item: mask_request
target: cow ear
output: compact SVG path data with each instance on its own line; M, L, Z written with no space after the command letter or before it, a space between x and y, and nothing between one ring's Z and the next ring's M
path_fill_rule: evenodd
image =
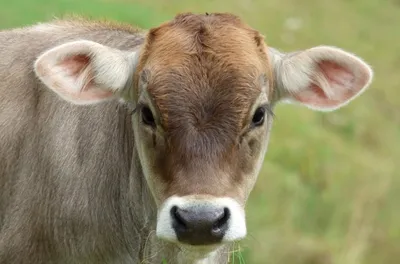
M136 67L138 54L134 51L128 52L111 48L92 41L81 40L71 42L58 46L46 51L38 57L34 64L34 70L38 78L48 87L64 99L75 104L95 104L118 96L129 83Z
M347 104L353 99L362 93L371 83L373 76L373 72L370 66L361 59L356 56L338 48L326 46L320 46L289 54L283 54L272 48L269 48L275 76L277 99L301 104L318 111L331 111L339 108Z

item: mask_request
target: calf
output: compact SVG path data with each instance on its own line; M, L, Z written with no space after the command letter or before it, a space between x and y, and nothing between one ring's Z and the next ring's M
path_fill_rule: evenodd
M365 90L372 80L372 70L363 60L338 48L321 46L286 54L267 46L259 32L249 27L233 14L180 14L170 21L148 31L143 31L124 25L75 19L68 19L0 32L0 264L101 263L160 263L163 259L168 263L227 263L231 243L246 237L245 205L264 159L273 118L273 107L280 101L294 102L316 110L334 110L346 104Z

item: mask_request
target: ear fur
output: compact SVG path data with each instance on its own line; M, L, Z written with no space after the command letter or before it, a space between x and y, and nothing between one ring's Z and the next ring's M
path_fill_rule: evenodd
M299 103L308 107L314 110L323 111L331 111L339 108L347 104L352 100L364 92L371 83L373 76L373 72L370 66L360 58L339 48L327 46L319 46L299 52L284 54L272 48L269 48L270 55L273 66L276 82L276 86L279 96L278 100Z
M46 51L38 57L34 64L34 70L38 78L49 88L55 92L62 98L74 104L95 104L114 97L125 88L131 78L136 67L137 62L138 52L131 52L123 51L111 48L92 41L82 40L62 44Z

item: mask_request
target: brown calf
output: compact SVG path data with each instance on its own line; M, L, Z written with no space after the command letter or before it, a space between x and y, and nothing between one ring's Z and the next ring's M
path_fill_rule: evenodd
M79 263L160 263L163 258L169 263L227 263L229 244L246 236L244 207L255 182L267 148L274 105L280 101L296 102L315 110L334 110L348 103L367 88L372 79L372 70L365 62L353 55L337 48L321 46L285 55L266 45L261 35L232 14L181 14L171 21L144 33L127 26L81 20L65 20L0 32L0 224L0 264Z

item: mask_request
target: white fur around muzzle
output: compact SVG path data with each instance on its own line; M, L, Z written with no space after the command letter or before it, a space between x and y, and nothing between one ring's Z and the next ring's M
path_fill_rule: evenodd
M159 211L157 221L156 233L159 238L173 242L178 242L178 240L172 225L172 220L170 212L173 206L177 206L182 209L195 206L206 206L219 208L224 207L228 208L230 212L230 217L228 221L228 228L221 242L223 243L236 241L245 237L247 233L244 209L234 199L226 197L218 198L197 198L194 196L186 196L180 197L174 196L169 198L164 202Z

